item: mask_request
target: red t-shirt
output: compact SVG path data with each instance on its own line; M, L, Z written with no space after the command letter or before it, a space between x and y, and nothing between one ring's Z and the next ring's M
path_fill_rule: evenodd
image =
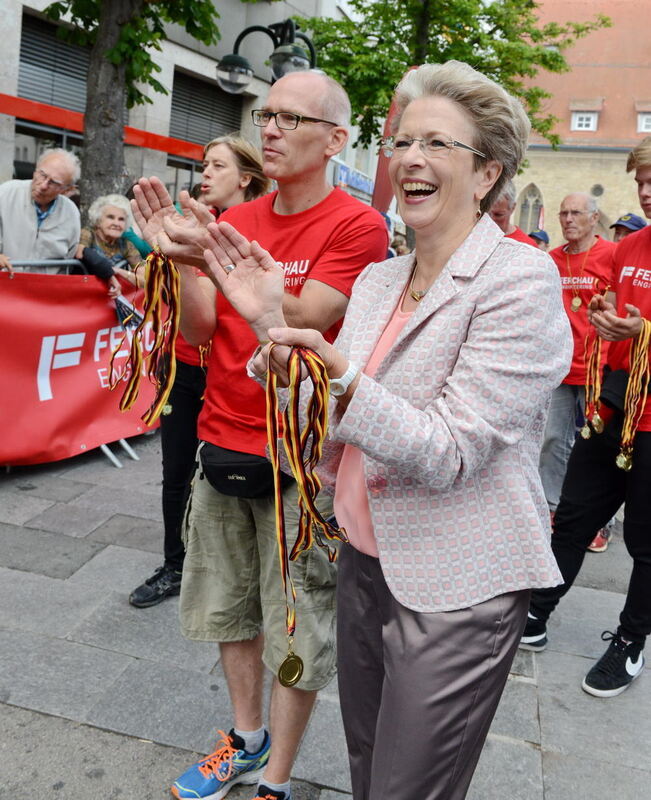
M245 238L257 240L285 268L285 291L298 296L306 279L318 280L349 296L355 280L366 264L385 259L388 239L386 224L378 212L336 188L320 203L306 211L290 215L279 215L272 210L276 192L254 201L236 206L223 213L219 220L230 222ZM217 298L217 327L212 341L204 405L198 421L198 437L219 446L244 453L264 455L266 442L265 395L261 387L246 375L246 365L257 344L256 338L248 325L219 292ZM341 320L325 333L327 340L333 341L341 325Z
M509 234L505 234L506 238L511 238L524 243L528 244L532 246L537 246L537 242L526 234L523 230L516 226L515 230Z
M625 304L631 304L639 308L642 318L651 319L651 225L624 238L616 245L613 255L613 288L616 293L617 316L626 317ZM626 339L619 342L614 342L610 344L607 362L612 369L628 369L631 339ZM637 429L643 431L651 431L651 396L647 401Z
M179 330L175 344L175 354L177 358L187 364L195 366L201 366L201 357L199 348L191 345L187 342Z
M551 250L549 254L557 265L561 278L563 304L571 325L574 344L573 358L570 370L563 382L572 385L584 385L586 376L585 361L586 336L594 332L588 320L587 313L588 304L595 293L603 293L608 286L612 287L612 257L615 246L613 242L597 237L597 241L589 251L575 254L567 253L567 244ZM582 301L578 311L572 310L572 301L576 296ZM608 342L602 342L602 355L605 361Z

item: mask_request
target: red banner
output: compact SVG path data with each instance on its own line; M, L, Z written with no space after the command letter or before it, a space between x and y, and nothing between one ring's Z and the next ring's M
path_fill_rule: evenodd
M0 436L0 465L32 464L60 460L113 441L143 433L147 428L140 418L153 399L154 387L145 377L141 380L139 397L131 411L121 413L118 407L124 384L122 380L113 392L109 388L109 361L124 332L118 321L114 301L108 299L106 285L94 276L77 276L16 273L12 279L7 272L0 272L0 408L2 432ZM125 343L115 360L116 373L125 373L129 346ZM140 308L140 293L123 283L124 296ZM150 347L151 330L147 330L143 344Z

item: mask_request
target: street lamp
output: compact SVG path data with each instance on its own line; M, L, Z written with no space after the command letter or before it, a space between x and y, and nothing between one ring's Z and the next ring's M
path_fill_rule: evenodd
M291 72L306 70L316 66L316 53L310 38L297 30L297 24L289 18L283 22L275 23L268 26L250 26L243 30L235 40L234 52L223 57L217 65L217 82L222 89L232 94L238 94L244 91L253 78L253 70L248 60L239 54L239 48L243 39L252 32L261 32L266 34L272 39L274 50L270 57L273 79L276 80ZM296 42L297 37L307 45L307 50Z

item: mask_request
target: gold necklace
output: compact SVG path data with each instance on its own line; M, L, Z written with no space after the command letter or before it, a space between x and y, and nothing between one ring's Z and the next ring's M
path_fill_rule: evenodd
M429 290L430 287L424 290L414 290L413 285L417 269L417 262L415 262L414 268L412 274L409 289L410 296L418 303L420 302Z
M582 301L580 295L580 290L573 285L570 286L573 293L573 297L571 303L571 310L574 312L578 312L582 305ZM580 267L579 276L579 282L583 275L585 266L590 252L596 243L596 239L586 251ZM566 265L569 277L573 280L574 276L570 264L570 256L569 243L566 252Z

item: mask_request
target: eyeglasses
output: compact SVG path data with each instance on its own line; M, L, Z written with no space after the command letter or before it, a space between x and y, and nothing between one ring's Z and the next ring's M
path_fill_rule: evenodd
M409 150L414 142L418 142L420 149L426 157L433 158L447 157L452 150L456 147L468 150L483 158L488 158L485 154L468 145L439 134L428 138L394 137L387 137L381 141L381 149L385 156L400 158Z
M559 219L562 219L566 217L570 218L575 219L581 216L589 214L593 212L578 210L561 210L558 215Z
M278 128L284 130L293 130L297 128L300 123L305 122L322 123L334 126L337 126L338 123L318 118L311 117L283 111L279 112L273 112L259 109L257 110L252 110L251 113L253 124L259 127L266 127L273 117Z
M50 176L43 170L40 168L38 168L34 171L37 175L40 182L49 184L58 190L63 190L69 187L71 184L58 181L54 179Z

